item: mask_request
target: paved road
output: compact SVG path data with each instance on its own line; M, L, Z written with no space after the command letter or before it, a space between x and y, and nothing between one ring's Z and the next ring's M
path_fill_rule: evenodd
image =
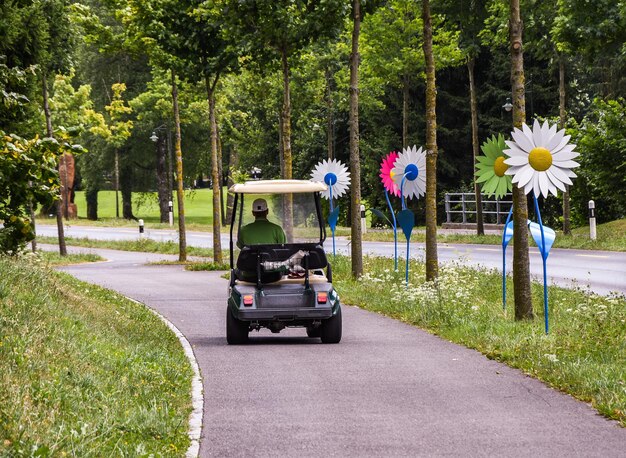
M227 282L216 272L186 272L180 266L147 265L143 263L167 256L93 249L112 262L71 266L63 269L79 278L111 288L149 305L174 323L192 344L203 376L205 402L200 456L332 456L351 457L384 456L534 456L624 457L626 430L596 414L592 408L484 356L397 321L353 307L344 307L344 338L339 345L322 345L318 339L307 339L303 330L287 330L276 337L267 331L252 335L250 346L227 346L225 338L225 306Z
M549 281L566 287L577 286L590 289L598 294L606 294L612 291L626 294L626 253L598 251L553 249L548 260L548 269ZM441 263L457 260L467 263L502 270L502 255L500 246L453 244L438 244L438 256ZM68 226L65 233L69 236L78 237L88 237L94 239L125 240L138 238L138 231L131 228L118 228L75 226ZM363 253L393 257L394 250L393 243L381 242L363 242ZM212 233L187 232L187 241L189 245L201 247L212 247ZM542 282L542 263L540 254L536 248L530 248L531 274ZM176 231L146 229L146 236L159 241L178 240ZM424 257L424 245L420 243L411 243L411 258L419 259ZM350 242L344 238L338 238L337 243L337 252L344 254L350 254ZM41 235L56 236L56 226L38 225L37 232ZM507 270L512 269L512 250L510 247L507 254ZM405 256L406 243L399 243L399 256ZM225 249L228 245L228 238L225 233L222 237L222 245ZM333 246L327 241L327 249Z

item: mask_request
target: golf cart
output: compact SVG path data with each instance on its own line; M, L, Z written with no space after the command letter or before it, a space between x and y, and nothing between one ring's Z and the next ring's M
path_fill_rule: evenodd
M299 180L261 180L236 184L229 189L235 194L230 229L230 277L226 324L227 343L240 344L248 342L249 331L266 328L275 334L287 327L303 327L310 338L321 338L322 343L339 343L342 335L342 324L339 298L332 284L332 271L322 244L326 237L325 224L321 213L320 192L327 188L324 183ZM287 243L257 244L245 245L242 241L238 244L241 248L235 264L234 259L235 242L233 236L236 227L237 241L243 227L255 220L251 212L252 201L261 197L266 200L269 213L268 220L278 223L284 230ZM247 206L245 198L250 195Z

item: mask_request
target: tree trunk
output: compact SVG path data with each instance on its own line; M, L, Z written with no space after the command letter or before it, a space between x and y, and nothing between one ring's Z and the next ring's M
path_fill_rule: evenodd
M213 258L215 263L220 264L223 262L221 244L221 219L220 204L221 182L219 171L218 152L217 125L215 115L215 96L214 92L218 79L217 75L212 84L207 76L205 79L209 104L210 131L211 143L211 166L212 188L213 193L212 200L213 212L212 210L213 220Z
M238 155L236 143L230 148L229 163L228 176L227 185L229 189L235 184L233 178L233 172L238 166ZM234 201L234 194L229 192L227 200L227 224L229 224L232 218L232 214Z
M514 185L513 192L514 247L513 264L515 320L533 319L533 314L529 268L528 239L528 232L526 228L528 216L527 200L523 190ZM519 0L510 0L510 17L509 22L511 61L511 73L513 116L513 126L521 129L525 120L525 81L523 63L522 32L523 26L521 19Z
M122 215L124 219L131 220L137 220L133 213L132 206L132 197L133 175L133 168L128 164L123 164L120 168L120 183L122 202Z
M478 122L476 91L474 75L475 57L473 56L468 59L468 68L470 95L471 122L472 128L473 171L476 166L476 162L479 155ZM482 202L480 186L476 183L476 179L474 177L474 187L476 206L476 223L477 235L481 236L484 235L484 225L482 209Z
M182 157L181 136L180 119L178 101L178 95L175 72L172 68L171 73L172 95L175 126L175 145L176 167L177 195L178 216L179 228L179 261L183 262L187 260L186 236L185 225L184 197L183 178L183 168Z
M158 136L156 152L156 174L157 192L159 204L160 216L160 223L167 223L169 220L169 201L167 177L167 139L165 135Z
M283 87L283 92L282 129L283 159L283 179L292 179L292 163L291 136L291 116L290 93L290 85L289 68L287 50L283 48L281 51L282 57ZM283 220L284 228L288 242L293 242L293 197L290 193L284 196L284 211Z
M94 221L98 220L98 195L99 189L96 187L87 186L85 193L87 208L87 219Z
M116 218L119 218L119 196L118 196L120 188L120 179L119 156L119 152L116 148L114 159L115 191L115 200Z
M352 0L353 20L352 47L350 57L350 79L349 94L350 98L349 119L349 126L350 167L352 187L350 200L351 248L352 278L359 278L363 273L362 244L362 238L360 216L361 193L360 184L360 161L359 138L359 112L358 97L359 93L358 78L358 70L360 61L359 48L359 40L361 17L360 0Z
M226 226L226 214L224 196L223 187L224 183L223 162L223 154L221 136L219 126L217 129L217 136L218 158L218 171L220 191L221 226Z
M429 0L422 0L423 32L424 39L423 48L426 66L426 156L426 234L426 281L434 281L438 276L437 233L437 158L438 154L436 136L436 90L435 65L432 46L432 29Z
M559 128L561 129L565 128L567 114L566 113L566 97L565 74L565 60L562 54L559 58ZM571 235L570 214L570 199L569 188L567 184L564 184L566 190L563 194L563 231L564 235Z
M61 256L67 256L67 251L64 233L63 218L62 212L63 206L62 195L63 197L64 190L60 188L60 197L55 206L59 246L59 252ZM49 103L47 85L47 81L45 72L42 72L42 85L43 105L46 123L47 136L53 138L53 131Z
M403 76L403 95L402 128L402 143L404 149L408 146L408 126L409 104L409 99L410 95L409 86L409 80L408 76Z
M333 110L332 89L332 76L329 68L326 68L325 72L326 86L326 94L327 116L327 143L328 159L330 160L334 159L335 154L334 151L334 114Z

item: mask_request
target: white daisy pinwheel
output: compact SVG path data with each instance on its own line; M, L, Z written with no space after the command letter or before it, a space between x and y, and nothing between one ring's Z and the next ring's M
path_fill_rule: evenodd
M394 181L402 191L403 196L410 198L414 196L419 197L424 195L426 187L426 156L421 146L419 149L415 146L404 148L402 153L398 155L398 157L394 163L394 167L391 172Z
M350 184L350 174L347 167L339 161L335 159L331 160L324 160L316 165L311 174L311 181L317 181L325 183L328 187L327 191L322 191L321 195L327 199L339 197L346 193Z
M566 135L564 130L557 131L556 125L550 126L546 120L541 126L535 119L532 130L528 125L523 124L522 130L515 128L512 134L513 141L505 141L509 148L503 151L509 157L503 162L509 166L505 173L513 176L512 181L528 195L532 190L535 196L542 194L545 198L550 193L557 195L557 188L562 191L566 190L565 185L572 185L571 179L577 175L570 169L580 166L573 159L580 154L574 151L576 145L569 144L570 135Z

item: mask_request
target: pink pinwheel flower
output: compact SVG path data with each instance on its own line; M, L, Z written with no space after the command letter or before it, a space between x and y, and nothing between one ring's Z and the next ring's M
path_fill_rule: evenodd
M392 151L384 158L381 163L380 174L381 181L384 187L391 195L400 196L400 189L393 179L392 171L395 162L398 157L398 152Z

